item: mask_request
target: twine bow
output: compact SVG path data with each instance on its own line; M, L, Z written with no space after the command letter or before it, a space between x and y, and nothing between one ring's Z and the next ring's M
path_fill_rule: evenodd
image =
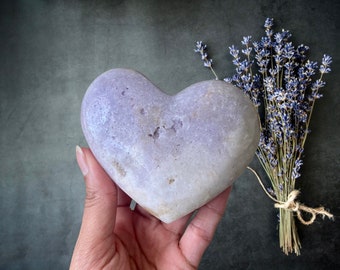
M284 209L298 213L297 214L297 216L300 222L305 225L309 225L313 223L315 220L317 215L322 215L323 219L326 216L331 219L333 219L333 215L324 209L324 207L312 208L299 203L299 202L295 201L297 196L300 192L297 190L293 190L293 191L289 193L288 198L286 202L278 202L274 204L275 208L279 208ZM312 215L311 216L309 220L304 219L302 215L301 211L303 211Z
M252 171L258 180L261 186L269 198L276 202L274 205L275 208L286 209L284 210L292 211L297 213L297 216L300 222L305 225L311 225L315 220L317 215L322 215L323 219L326 215L329 219L333 219L333 215L322 207L314 208L308 207L296 201L297 196L299 195L300 191L296 190L294 190L289 193L287 201L283 202L278 200L271 196L265 188L259 176L256 172L256 171L249 167L246 167L251 171ZM302 211L310 214L311 216L309 220L304 219L302 215Z

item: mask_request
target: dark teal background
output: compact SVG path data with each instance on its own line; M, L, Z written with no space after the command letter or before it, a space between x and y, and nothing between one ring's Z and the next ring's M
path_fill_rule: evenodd
M340 212L339 89L340 75L339 22L340 2L315 0L277 1L266 0L254 1L237 0L221 1L158 1L154 0L98 1L44 1L40 0L12 1L5 0L0 3L0 211L0 269L67 269L78 233L81 220L84 195L84 184L75 160L75 145L86 145L80 126L79 116L82 97L91 81L102 72L115 67L129 67L140 71L167 93L175 93L195 82L214 78L193 52L195 40L203 40L209 44L210 54L214 58L215 68L220 78L232 74L233 70L227 48L233 44L239 46L243 35L252 35L258 39L263 33L263 22L267 16L275 19L276 30L283 28L291 30L295 45L303 43L311 47L310 59L320 61L324 52L333 56L332 72L326 76L327 85L323 92L325 97L317 102L311 124L312 131L307 141L302 176L297 183L302 192L300 200L308 205L316 207L322 204L336 215L335 222L318 218L312 226L298 225L303 247L301 256L286 256L279 250L276 212L271 201L266 197L253 175L247 171L235 183L226 212L213 241L203 257L200 269L337 269L340 265ZM255 158L251 165L266 179L258 162Z

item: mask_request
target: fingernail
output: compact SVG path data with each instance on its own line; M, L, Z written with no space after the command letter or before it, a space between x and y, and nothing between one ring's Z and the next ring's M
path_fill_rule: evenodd
M88 166L85 157L84 153L81 148L77 144L76 149L76 155L78 164L81 171L84 177L85 176L86 176L88 172Z

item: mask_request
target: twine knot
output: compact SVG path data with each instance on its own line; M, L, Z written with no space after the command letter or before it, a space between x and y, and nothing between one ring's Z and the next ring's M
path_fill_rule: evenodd
M299 202L295 201L300 192L297 190L293 190L293 191L289 193L288 198L286 202L278 202L274 204L275 208L279 208L284 209L298 213L297 214L297 216L300 222L305 225L309 225L313 223L315 220L317 215L322 215L323 219L326 216L331 219L333 219L333 215L324 209L324 207L312 208L299 203ZM302 215L302 211L310 214L311 216L309 220L304 219Z
M279 208L294 212L296 212L298 217L299 221L305 225L309 225L313 223L315 220L317 215L322 215L323 219L326 215L329 219L334 219L333 215L329 212L324 209L324 207L312 208L299 203L299 202L295 201L300 192L298 190L294 190L290 192L288 196L287 201L283 202L278 200L269 194L262 182L261 179L254 169L248 166L247 168L255 175L259 182L262 188L269 198L276 202L275 205L274 203L275 208ZM302 216L302 211L311 214L311 218L309 220L305 220Z

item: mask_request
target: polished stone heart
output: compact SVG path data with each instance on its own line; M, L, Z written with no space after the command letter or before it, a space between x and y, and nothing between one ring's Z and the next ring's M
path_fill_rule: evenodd
M200 82L192 85L175 95L170 96L162 92L140 73L125 69L114 69L101 74L89 87L82 102L81 119L83 131L90 148L98 161L119 187L139 204L153 215L165 222L171 222L189 213L203 205L227 188L244 170L253 157L259 141L259 124L256 110L248 98L237 88L223 81L212 80Z

